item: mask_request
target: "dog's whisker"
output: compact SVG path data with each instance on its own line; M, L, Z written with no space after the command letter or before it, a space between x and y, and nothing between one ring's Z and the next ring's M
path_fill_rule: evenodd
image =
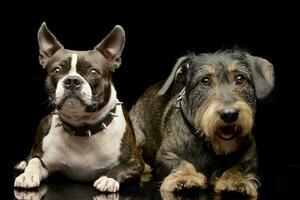
M183 97L184 96L180 96L175 100L177 101L181 100Z

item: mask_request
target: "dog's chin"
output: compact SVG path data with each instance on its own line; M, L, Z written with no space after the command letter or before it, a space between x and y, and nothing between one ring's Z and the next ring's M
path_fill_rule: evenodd
M222 124L222 125L217 126L213 134L212 135L211 140L212 146L214 150L217 155L226 155L234 152L238 150L240 147L243 140L242 128L239 126L234 124L230 125L226 125Z
M81 98L75 95L69 95L62 98L57 102L56 103L56 108L59 110L73 110L75 111L84 109L89 106L88 103Z

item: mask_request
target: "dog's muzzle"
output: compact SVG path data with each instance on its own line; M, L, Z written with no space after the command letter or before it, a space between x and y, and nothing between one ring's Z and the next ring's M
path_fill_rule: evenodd
M62 79L58 82L55 94L56 101L55 103L58 108L61 107L65 106L69 107L73 109L78 106L91 106L92 104L92 91L90 85L85 81L83 77L78 76L74 75L69 75Z
M219 125L216 129L216 133L221 139L226 140L230 140L234 138L240 134L241 132L241 127L235 124L239 117L239 110L234 108L225 108L219 112L219 116L222 121L222 125Z

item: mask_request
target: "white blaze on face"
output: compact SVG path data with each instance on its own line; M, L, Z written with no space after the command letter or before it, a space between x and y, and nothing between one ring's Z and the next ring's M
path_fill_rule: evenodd
M76 69L77 62L77 58L78 58L76 53L74 53L73 55L72 53L71 64L71 68L69 72L69 74L77 74Z
M77 74L77 69L78 55L75 53L73 53L71 57L71 67L67 75L66 75L59 80L57 84L56 93L56 103L58 103L65 98L65 93L64 80L70 76L77 76L83 82L79 92L80 92L80 95L78 97L82 99L85 103L86 104L90 105L92 102L92 91L90 86L88 82L78 73Z

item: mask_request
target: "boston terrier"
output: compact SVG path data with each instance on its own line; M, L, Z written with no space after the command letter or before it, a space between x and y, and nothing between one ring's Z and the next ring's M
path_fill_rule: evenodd
M14 187L31 188L38 187L41 181L45 179L54 172L60 172L73 180L84 181L94 181L94 187L103 192L114 192L118 191L122 182L131 180L139 180L144 168L144 162L136 146L133 128L127 112L120 101L118 101L116 91L112 83L112 73L121 65L121 55L125 42L125 33L122 27L118 25L92 50L82 51L66 50L49 30L44 21L38 32L38 38L40 57L40 63L47 72L45 87L51 103L55 110L42 120L38 127L32 150L26 161L21 162L15 168L25 171L15 179Z

